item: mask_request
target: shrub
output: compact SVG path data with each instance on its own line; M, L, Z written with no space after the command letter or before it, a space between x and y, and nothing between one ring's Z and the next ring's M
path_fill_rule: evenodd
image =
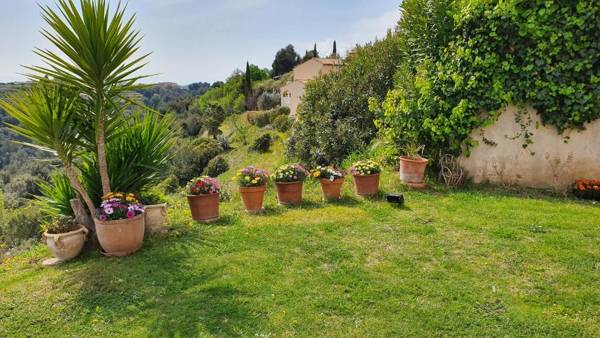
M289 107L283 106L276 108L277 113L275 114L278 115L284 115L289 116L291 112Z
M311 165L322 164L340 164L347 155L364 149L376 135L376 128L373 122L374 116L369 109L369 98L373 97L382 100L393 85L394 73L402 58L400 37L390 33L385 39L356 49L356 54L347 59L343 68L320 78L307 84L302 103L299 108L291 136L288 143L287 152L290 157L296 157Z
M248 114L248 122L252 125L262 128L266 126L271 124L273 116L272 115L272 111L262 111L260 112L255 112Z
M0 246L15 247L23 243L31 238L39 238L41 226L44 220L44 218L39 209L33 205L28 205L27 207L16 209L5 209L3 205L0 205ZM0 198L3 196L0 193Z
M204 172L207 175L211 177L217 177L223 173L227 172L229 169L229 165L225 158L221 156L217 156L210 161L209 162Z
M280 94L276 92L264 92L258 97L257 101L257 105L258 109L263 110L267 110L272 109L280 105L281 101L280 96Z
M272 124L275 129L280 132L286 132L291 128L292 122L290 118L288 116L284 115L279 115L274 119Z
M252 146L252 150L253 150L260 153L264 153L269 151L271 145L273 140L271 134L267 133L257 138Z
M39 180L37 184L41 192L41 196L37 196L36 198L41 209L44 213L54 216L62 215L69 216L73 216L74 214L70 204L70 200L76 198L77 194L70 184L69 180L65 173L61 171L58 171L51 174L49 181Z
M174 157L172 161L172 167L171 171L178 179L180 185L183 185L204 171L210 160L217 156L221 151L216 141L208 138L199 138L195 139L179 139L171 150Z

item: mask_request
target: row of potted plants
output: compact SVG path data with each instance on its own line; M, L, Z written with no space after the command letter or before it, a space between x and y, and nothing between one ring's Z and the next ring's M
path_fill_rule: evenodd
M266 186L269 180L273 180L276 186L278 202L282 205L293 206L302 203L303 187L303 182L310 177L318 179L321 185L324 199L328 201L341 199L341 189L346 173L331 166L321 166L309 171L299 163L282 165L271 174L266 170L250 166L239 170L233 180L239 184L239 191L246 211L250 213L259 213L263 211L264 196L266 191ZM188 200L193 220L201 222L211 222L219 218L219 193L221 188L219 182L213 178L204 176L192 180L188 185ZM350 170L355 182L357 194L363 196L371 196L377 194L379 189L379 177L381 170L380 165L372 161L358 161Z

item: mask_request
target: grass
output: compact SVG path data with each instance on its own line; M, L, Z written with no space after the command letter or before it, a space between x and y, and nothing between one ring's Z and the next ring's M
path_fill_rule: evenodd
M345 182L344 199L337 203L321 203L320 187L312 181L305 185L305 203L296 209L276 206L273 186L269 188L265 214L256 216L246 214L231 182L232 200L222 203L222 220L210 226L192 223L183 196L172 196L169 233L149 238L140 252L125 258L103 258L93 249L69 264L50 269L40 267L40 262L49 252L41 245L0 265L0 336L199 336L334 336L353 337L376 336L600 336L600 207L591 203L581 203L562 198L483 187L448 190L437 186L425 191L404 190L399 183L396 174L387 172L382 178L383 191L405 191L406 207L396 208L379 199L368 200L355 197L350 177ZM227 155L234 169L253 162L271 169L281 161L281 142L276 143L273 152L259 155L240 147ZM230 181L231 173L224 174L223 181Z

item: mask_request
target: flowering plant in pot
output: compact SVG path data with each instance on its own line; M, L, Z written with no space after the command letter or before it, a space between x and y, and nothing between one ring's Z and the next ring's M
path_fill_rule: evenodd
M320 182L325 200L339 200L341 197L341 188L344 181L345 173L331 166L319 166L314 169L310 172L312 177L319 180Z
M111 192L103 196L101 205L97 212L97 216L95 220L96 231L99 242L106 256L126 256L140 249L142 245L145 230L144 217L144 208L135 195L131 193Z
M259 213L263 211L264 196L266 189L266 185L269 179L269 173L265 170L253 167L252 165L239 170L236 176L234 176L233 180L238 182L241 197L247 212L252 213Z
M368 160L356 162L350 169L350 171L353 176L355 182L356 190L357 194L363 196L372 196L377 194L379 189L379 182L381 167L378 163Z
M424 180L426 167L428 163L427 159L421 156L424 146L413 143L407 143L403 148L405 155L400 156L400 177L402 182L414 188L424 188L425 186Z
M600 180L585 179L577 180L573 188L573 192L576 197L583 199L593 200L600 201Z
M187 197L193 219L199 222L208 223L217 220L219 217L219 206L221 185L217 179L206 176L202 176L191 180L187 186L188 195Z
M289 164L281 166L275 170L271 177L276 183L278 197L279 203L283 205L299 205L302 201L302 195L303 181L308 177L309 173L301 164L295 163L297 164Z
M88 232L86 227L77 223L74 218L67 216L60 216L52 222L42 226L43 230L43 238L54 257L43 262L43 265L48 266L56 265L71 259L79 255L85 243Z

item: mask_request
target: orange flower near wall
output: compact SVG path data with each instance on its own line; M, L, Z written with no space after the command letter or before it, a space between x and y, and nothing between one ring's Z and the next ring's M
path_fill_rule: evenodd
M576 196L580 198L600 201L600 180L586 179L581 179L576 181L573 191Z

